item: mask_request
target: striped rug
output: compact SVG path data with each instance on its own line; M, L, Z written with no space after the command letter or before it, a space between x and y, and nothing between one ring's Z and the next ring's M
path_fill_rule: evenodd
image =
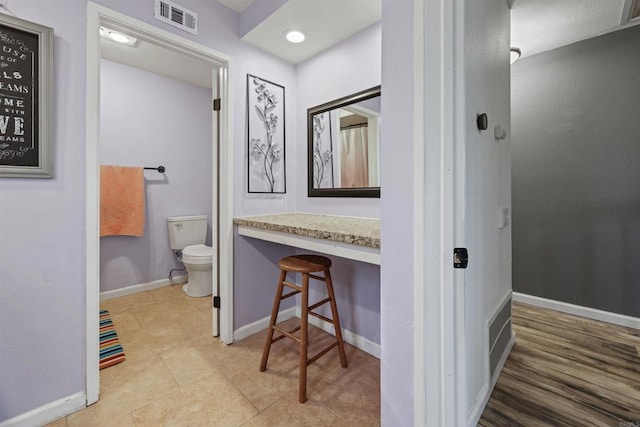
M126 356L120 343L112 320L108 310L102 310L100 313L100 355L99 368L102 369L118 364L126 360Z

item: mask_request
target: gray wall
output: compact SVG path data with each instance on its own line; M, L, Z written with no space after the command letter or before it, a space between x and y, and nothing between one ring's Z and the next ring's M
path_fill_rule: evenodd
M513 285L515 291L622 314L640 317L640 235L640 121L638 116L640 97L640 56L637 51L640 40L640 27L635 27L525 58L512 66L512 95Z

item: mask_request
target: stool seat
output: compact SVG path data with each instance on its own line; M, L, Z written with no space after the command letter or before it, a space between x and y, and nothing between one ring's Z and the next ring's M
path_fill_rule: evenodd
M287 337L300 345L299 379L299 402L303 404L306 400L307 367L336 346L338 349L341 365L344 369L348 366L346 358L337 308L330 271L332 263L329 258L317 255L296 255L283 258L278 262L281 271L268 329L260 367L261 372L266 370L271 344ZM336 340L312 357L308 358L308 315L316 317L334 325ZM277 324L277 318L281 301L298 294L301 296L301 308L300 325L290 330L286 330ZM328 297L309 305L309 279L325 282ZM313 311L313 310L327 303L330 305L332 319ZM287 273L300 273L302 277L302 285L286 281ZM283 295L284 287L294 290ZM324 277L314 274L322 272ZM294 334L300 330L299 336ZM274 338L275 332L280 334Z
M330 268L332 264L331 260L327 257L315 255L296 255L283 258L279 262L280 269L283 270L298 273L305 273L321 272L325 270L325 268Z

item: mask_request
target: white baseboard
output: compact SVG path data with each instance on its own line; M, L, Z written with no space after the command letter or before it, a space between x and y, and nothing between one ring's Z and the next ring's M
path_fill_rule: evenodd
M270 316L268 316L251 323L243 326L233 331L233 341L239 341L261 331L265 330L269 326ZM278 323L282 322L291 318L296 317L296 307L291 307L291 308L283 310L278 313Z
M482 398L477 399L476 403L470 412L467 421L467 426L474 427L478 425L478 422L489 400L493 390L503 368L515 342L517 341L514 333L512 333L510 340L506 347L497 365L495 373L489 384L485 384L478 396L482 396Z
M344 328L341 328L343 339L344 341L377 358L380 359L381 355L381 349L380 344L374 342L355 333ZM312 316L309 316L309 323L332 335L335 335L333 324ZM301 313L299 305L296 308L296 316L300 317Z
M86 396L84 392L83 391L52 402L25 413L4 421L0 422L0 427L25 427L40 426L49 423L86 407Z
M513 295L513 301L540 307L550 309L569 314L580 316L590 319L632 328L636 329L640 329L640 319L638 318L591 308L567 303L514 292Z
M142 292L175 284L184 282L188 279L188 275L182 275L180 276L176 276L171 279L162 279L151 282L139 284L100 293L100 300L102 301L133 294Z
M379 359L381 354L380 345L371 341L348 330L342 328L343 340L348 343L370 354ZM234 331L233 337L234 341L239 341L261 331L265 330L269 326L270 315L250 324L243 326ZM296 317L300 317L300 307L293 307L282 311L278 315L278 323ZM309 323L333 335L333 325L320 319L310 316Z

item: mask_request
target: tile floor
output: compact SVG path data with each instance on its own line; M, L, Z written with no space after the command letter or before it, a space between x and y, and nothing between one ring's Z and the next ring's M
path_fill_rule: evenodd
M298 351L292 340L282 340L272 346L267 372L258 372L265 333L260 333L226 347L210 335L211 321L210 298L189 298L183 294L180 284L102 302L101 309L109 309L127 358L125 362L100 371L100 402L48 425L53 427L92 426L363 426L380 426L380 360L346 344L349 368L342 370L336 349L331 351L308 368L308 401L304 404L298 404ZM310 356L332 337L317 328L310 326Z

